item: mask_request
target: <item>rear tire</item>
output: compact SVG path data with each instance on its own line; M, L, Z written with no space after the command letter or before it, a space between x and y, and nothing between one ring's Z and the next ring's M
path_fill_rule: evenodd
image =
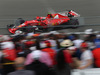
M78 28L77 24L78 26L79 24L78 19L71 19L68 21L68 25L75 25L70 27L72 28Z
M51 28L47 28L48 33L49 31L53 31L54 29L54 27L49 27Z

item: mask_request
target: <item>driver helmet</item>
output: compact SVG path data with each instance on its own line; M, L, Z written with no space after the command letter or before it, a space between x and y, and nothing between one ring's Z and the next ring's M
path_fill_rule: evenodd
M48 13L50 14L47 14L48 19L49 18L52 18L52 14Z

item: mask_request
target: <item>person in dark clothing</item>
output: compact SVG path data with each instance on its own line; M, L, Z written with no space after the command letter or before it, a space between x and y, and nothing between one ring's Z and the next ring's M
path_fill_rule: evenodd
M28 66L27 64L25 68L28 70L30 70L35 71L36 75L51 75L51 73L48 66L47 65L47 64L41 62L40 60L41 56L41 55L44 53L40 51L41 47L40 49L40 41L39 36L36 41L36 49L39 49L34 51L33 50L33 55L32 56L34 57L32 57L34 61L30 64ZM46 61L50 59L44 59Z
M17 26L25 22L26 21L21 18L18 18L15 22L16 27Z
M14 61L11 61L7 59L4 58L4 56L5 56L3 52L5 51L2 51L2 56L0 58L0 72L2 75L6 75L11 72L15 71L15 69L12 63ZM0 53L0 55L1 55L1 54Z
M18 57L25 57L26 58L28 54L32 52L32 50L30 50L30 46L31 47L35 46L33 41L28 41L24 43L25 49L22 51L18 53Z
M51 75L51 73L48 66L46 64L42 63L38 60L35 60L35 61L31 63L31 64L26 66L26 69L29 70L35 71L36 75Z
M57 63L54 67L55 74L58 75L71 75L71 68L69 64L70 63L67 63L65 59L67 59L64 54L64 49L60 50L57 54L56 59Z
M65 40L60 43L60 44L62 48L61 51L60 49L56 55L56 63L57 63L54 67L55 74L58 75L71 75L71 69L72 59L71 55L67 49L69 47L73 46L73 42L70 40Z
M3 74L2 62L3 52L2 54L1 45L0 48L0 74Z

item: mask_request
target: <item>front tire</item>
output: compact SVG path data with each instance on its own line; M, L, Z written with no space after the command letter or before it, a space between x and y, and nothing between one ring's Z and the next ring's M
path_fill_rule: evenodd
M53 31L54 29L54 27L48 27L47 29L48 33L49 31Z
M25 20L21 18L19 18L15 21L15 25L18 26L23 23L25 22Z

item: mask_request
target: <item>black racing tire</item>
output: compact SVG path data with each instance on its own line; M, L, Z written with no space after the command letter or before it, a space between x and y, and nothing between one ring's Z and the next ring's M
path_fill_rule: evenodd
M29 25L29 26L22 27L17 30L20 30L27 33L35 31L34 30L34 28L33 27Z
M37 25L38 30L37 31L43 32L47 32L47 28L43 28L43 26Z
M68 25L75 25L70 27L74 29L80 27L78 26L79 24L78 19L71 19L68 21Z
M48 33L49 31L53 31L54 29L53 25L52 27L48 27L47 29Z
M43 27L39 25L36 25L36 26L39 30L43 30Z
M48 32L54 30L54 27L51 27L43 28L43 26L37 25L38 29L42 32Z
M35 34L36 32L44 32L41 30L42 28L41 27L43 26L40 27L40 26L37 25L37 26L34 27L34 26L28 25L28 26L23 27L18 30L20 30L26 33L34 32ZM38 28L37 31L36 28ZM41 28L41 29L40 28Z
M26 21L22 18L18 18L15 22L15 25L18 26Z

